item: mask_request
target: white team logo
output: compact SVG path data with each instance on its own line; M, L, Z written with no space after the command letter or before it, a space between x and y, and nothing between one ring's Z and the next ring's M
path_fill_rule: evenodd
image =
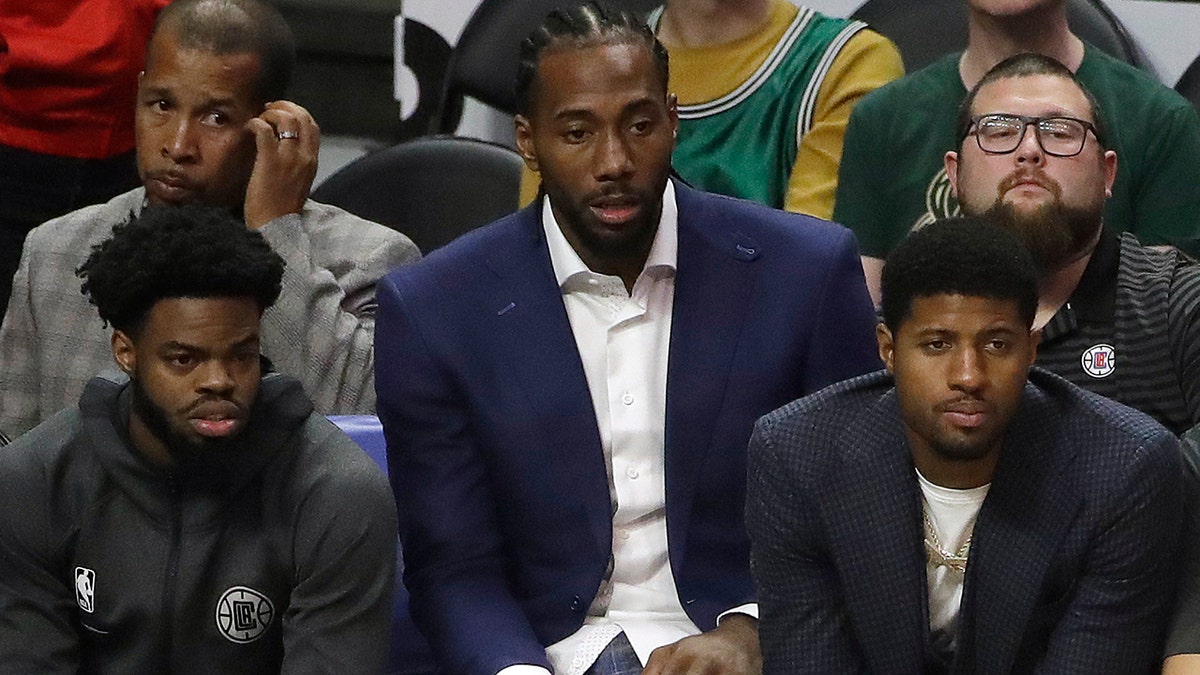
M95 571L82 567L75 567L75 593L78 606L86 613L93 613L94 607Z
M1084 351L1081 358L1081 366L1088 375L1095 378L1103 378L1112 374L1115 370L1115 349L1109 344L1098 344Z
M256 640L267 630L274 616L273 604L266 596L253 589L242 586L230 587L221 597L216 608L216 624L221 633L232 642L243 644Z

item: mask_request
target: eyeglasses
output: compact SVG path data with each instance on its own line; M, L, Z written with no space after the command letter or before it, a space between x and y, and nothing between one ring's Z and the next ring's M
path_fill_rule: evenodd
M1006 154L1015 151L1023 141L1027 127L1034 126L1039 145L1046 154L1059 157L1070 157L1078 155L1084 147L1088 130L1097 135L1096 128L1091 122L1065 116L1035 117L1007 114L988 114L972 118L972 126L966 135L974 135L981 150L991 154Z

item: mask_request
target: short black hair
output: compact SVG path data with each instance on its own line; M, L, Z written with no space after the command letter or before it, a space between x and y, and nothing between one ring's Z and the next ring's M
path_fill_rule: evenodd
M204 51L219 55L255 53L259 60L259 71L255 89L262 103L283 99L290 83L296 60L295 40L289 27L277 9L259 0L175 0L161 11L155 22L150 41L162 30L168 28L173 31L180 47Z
M164 298L252 297L262 311L270 307L280 295L284 262L259 232L248 229L241 220L228 209L198 204L183 205L149 206L128 222L115 226L109 238L94 246L89 256L76 272L83 280L81 290L96 307L105 324L132 335L140 331L151 308Z
M649 49L653 57L657 74L665 94L668 86L669 62L667 51L644 21L633 13L609 7L593 0L584 4L552 10L543 21L520 45L519 61L514 88L518 114L528 114L531 104L531 88L538 71L539 60L545 48L566 47L580 47L605 44L625 44L642 45Z
M1037 311L1037 268L1031 256L1016 237L986 216L971 216L939 220L909 235L888 255L882 274L882 313L884 325L894 334L904 320L910 317L914 299L939 295L961 295L1015 301L1021 317L1031 328Z
M957 132L958 150L962 150L962 143L972 127L972 107L979 91L986 85L999 80L1040 75L1045 75L1062 78L1074 83L1084 95L1088 103L1095 135L1101 147L1107 149L1107 131L1099 104L1093 95L1072 71L1060 62L1050 57L1033 52L1025 52L1005 59L989 70L965 97L959 108L957 118Z

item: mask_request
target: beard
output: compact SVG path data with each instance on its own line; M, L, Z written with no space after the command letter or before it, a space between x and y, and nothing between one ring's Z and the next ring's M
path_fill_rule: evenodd
M991 219L1017 237L1029 253L1043 275L1057 271L1077 259L1093 247L1102 226L1103 201L1091 207L1067 207L1059 199L1038 205L1033 211L1019 211L1010 203L999 200L982 215Z
M180 478L196 484L219 487L230 468L238 461L237 437L220 438L190 437L173 427L167 411L153 400L137 378L131 378L132 390L132 408L146 428L165 445L174 463L174 473Z

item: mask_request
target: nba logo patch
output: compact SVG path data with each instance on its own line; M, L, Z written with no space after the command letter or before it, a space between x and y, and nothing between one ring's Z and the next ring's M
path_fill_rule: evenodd
M255 590L244 586L234 586L225 591L218 602L216 613L216 623L219 630L230 641L240 644L252 642L261 636L268 629L274 614L274 608L269 598Z
M1088 349L1082 354L1081 365L1084 371L1093 378L1104 378L1112 374L1115 370L1115 349L1109 344L1099 344Z
M81 610L87 613L92 613L94 609L95 572L90 569L82 567L75 567L75 590L77 603Z

